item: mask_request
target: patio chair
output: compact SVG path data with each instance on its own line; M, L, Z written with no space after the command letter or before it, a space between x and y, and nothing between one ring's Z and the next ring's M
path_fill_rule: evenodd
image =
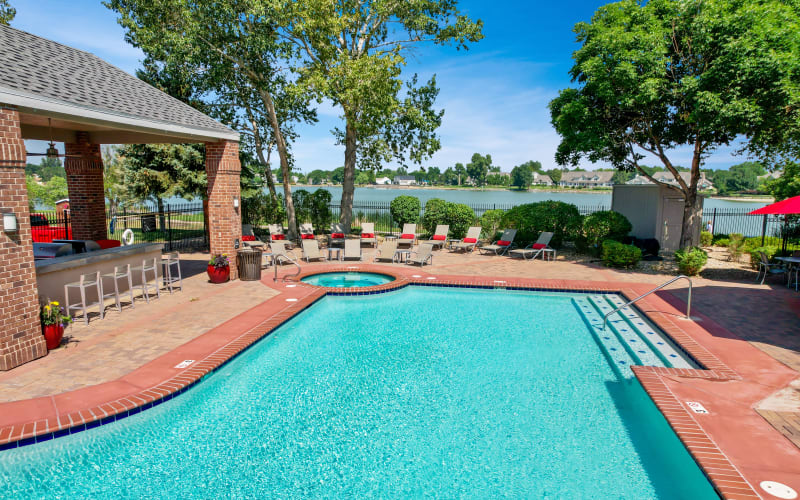
M477 245L478 239L480 235L482 228L480 227L470 227L467 232L466 237L462 241L457 243L453 243L450 247L451 252L463 251L466 253L467 251L472 252Z
M479 251L484 254L493 253L496 255L503 255L515 246L513 241L516 234L516 229L506 229L498 240L491 244L478 247Z
M275 265L279 264L281 260L288 261L286 260L296 262L297 258L291 249L287 249L287 242L282 240L276 240L270 242L270 247L272 255L272 260Z
M425 240L420 243L428 243L432 245L435 249L439 249L443 248L446 243L449 230L449 225L437 225L434 233L430 240Z
M770 263L768 258L764 252L759 251L760 258L758 272L756 280L757 281L761 278L760 284L764 284L767 275L782 274L786 274L787 270L782 263Z
M346 232L343 224L338 223L332 224L331 231L329 238L329 246L344 244L346 235Z
M380 244L380 245L375 253L374 260L383 260L394 261L395 253L397 249L397 240L387 240Z
M406 262L408 264L418 264L423 266L427 263L432 264L433 255L432 253L434 248L432 244L426 242L420 244L417 251L412 253L407 259Z
M318 259L327 260L324 254L320 251L318 243L316 239L306 239L301 241L302 245L303 257L308 263L312 259Z
M362 229L360 242L363 244L365 243L375 247L377 246L377 239L374 228L374 223L362 223Z
M294 244L286 238L286 236L283 230L282 224L269 224L268 227L269 232L270 242L271 243L275 241L284 241L290 250L294 247Z
M242 242L243 246L248 247L260 247L262 248L266 246L265 242L259 240L257 236L254 233L252 225L248 224L242 224Z
M299 225L300 240L312 240L316 239L314 232L313 224L309 223L303 223Z
M534 259L538 256L541 255L543 259L547 253L551 253L555 254L555 250L550 247L549 244L553 236L553 232L542 232L539 236L536 242L529 245L522 249L514 249L509 252L510 257L520 257L524 259Z
M344 241L344 251L343 260L352 259L361 260L362 258L361 245L359 240L352 239Z
M403 229L400 236L398 240L398 247L407 245L409 249L413 246L416 240L416 224L404 224Z

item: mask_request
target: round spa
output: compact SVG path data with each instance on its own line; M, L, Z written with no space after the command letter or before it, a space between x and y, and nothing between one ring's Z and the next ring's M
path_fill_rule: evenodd
M330 272L316 274L304 277L302 281L309 284L317 286L335 288L347 288L370 287L384 284L395 280L395 278L388 275L375 273L357 272Z

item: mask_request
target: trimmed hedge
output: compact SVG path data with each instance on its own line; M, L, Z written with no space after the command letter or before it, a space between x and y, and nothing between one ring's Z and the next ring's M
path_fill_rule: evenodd
M696 247L687 247L687 248L679 250L675 252L675 259L678 265L679 271L683 274L690 276L697 275L705 265L708 257L706 252L700 248Z
M390 212L394 223L402 228L402 225L408 223L416 223L419 221L419 217L421 206L419 199L412 196L402 195L393 199L390 204Z
M517 206L507 211L502 218L500 225L501 229L510 228L517 229L516 243L522 246L535 241L541 232L554 232L551 242L551 246L558 248L567 240L572 241L579 235L582 223L582 218L576 206L568 203L552 201L544 201Z
M605 240L622 241L632 229L630 221L623 215L614 211L598 211L587 216L583 219L582 232L575 241L577 249L582 252L591 252L595 254L599 254L601 250L600 244Z
M505 210L495 209L485 211L479 220L479 225L481 226L482 230L481 236L486 239L493 241L497 239L496 237L499 230L502 219L505 213Z
M443 224L449 225L449 234L451 238L464 238L468 229L475 221L476 217L474 211L468 205L449 202L436 198L426 201L424 213L421 219L421 223L425 231L432 235L435 231L436 225Z
M636 266L641 259L642 253L638 247L632 245L628 245L612 240L604 240L601 246L602 250L601 255L604 264L609 267L624 268L632 268Z

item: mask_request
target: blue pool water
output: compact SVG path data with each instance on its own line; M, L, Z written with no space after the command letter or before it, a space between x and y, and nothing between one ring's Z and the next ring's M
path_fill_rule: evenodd
M394 277L383 274L359 272L332 272L330 273L322 273L309 276L302 279L303 282L317 286L339 288L364 287L376 286L393 281Z
M34 445L0 452L0 497L5 498L307 498L407 498L679 498L692 499L717 498L711 487L637 382L614 371L574 305L573 295L425 287L408 287L388 294L324 298L184 394L161 405L109 425Z

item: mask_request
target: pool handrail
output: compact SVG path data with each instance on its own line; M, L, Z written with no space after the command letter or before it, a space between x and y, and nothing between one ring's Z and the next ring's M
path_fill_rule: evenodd
M605 331L609 316L620 311L620 310L657 291L680 279L686 279L689 283L688 297L687 302L686 319L690 319L692 288L692 281L687 275L679 275L643 294L614 309L605 315L603 319L603 331Z
M296 277L300 275L302 271L301 266L291 257L285 254L279 254L274 257L273 268L274 266L274 274L273 281L277 281L278 277L278 269L279 259L284 259L293 264L297 267L297 272L291 275L283 276L284 282L288 278Z

